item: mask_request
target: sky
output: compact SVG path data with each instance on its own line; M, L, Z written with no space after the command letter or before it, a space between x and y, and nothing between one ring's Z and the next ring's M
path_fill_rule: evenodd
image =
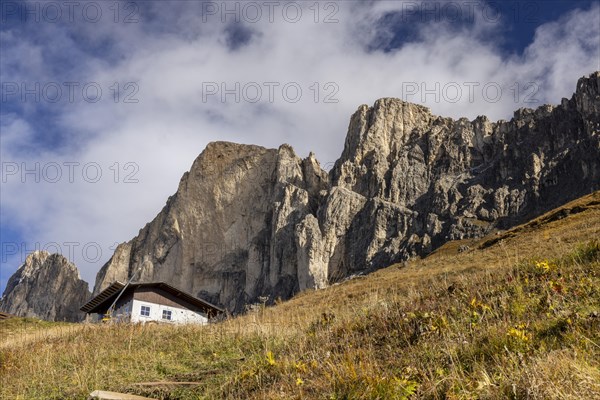
M493 120L510 119L517 108L559 103L563 97L571 97L578 78L600 69L600 1L592 1L258 1L0 1L0 161L1 165L0 216L0 293L10 277L33 249L62 253L79 267L82 277L93 286L96 272L110 257L117 243L131 240L145 224L153 219L176 189L180 178L209 142L221 140L262 145L271 149L288 142L302 158L312 151L327 170L340 155L351 114L362 104L372 105L380 97L394 97L428 106L434 114L456 118L486 115Z

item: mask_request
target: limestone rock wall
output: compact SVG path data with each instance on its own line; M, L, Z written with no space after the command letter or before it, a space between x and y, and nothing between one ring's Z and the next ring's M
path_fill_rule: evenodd
M210 143L182 178L177 193L168 200L166 206L152 222L146 225L132 241L120 245L112 258L99 272L96 281L95 294L117 279L124 281L140 268L137 280L165 281L189 292L234 311L241 311L245 304L255 301L261 296L288 298L301 289L313 286L314 275L320 273L297 263L295 227L308 214L314 213L318 209L320 192L328 188L328 177L311 154L305 161L297 157L290 146L282 145L278 150L223 142Z
M312 155L301 160L288 144L276 149L220 142L209 144L181 180L177 193L170 198L162 211L129 242L119 245L112 259L99 271L94 290L96 294L115 279L125 280L140 268L140 280L163 280L235 312L262 296L285 299L306 288L320 288L350 275L369 271L415 256L424 255L449 240L480 236L496 228L507 228L600 187L600 71L579 80L575 94L560 105L517 110L510 121L490 122L484 115L473 120L436 117L427 108L394 99L379 99L373 107L361 106L351 118L342 155L328 175Z

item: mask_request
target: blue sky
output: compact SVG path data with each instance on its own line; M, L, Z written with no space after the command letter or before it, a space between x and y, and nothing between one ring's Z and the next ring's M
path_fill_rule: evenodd
M577 78L600 69L600 9L598 1L419 1L272 2L226 2L174 1L119 2L82 1L71 11L62 2L2 1L0 11L0 142L2 169L0 208L2 256L0 262L0 291L31 249L59 250L79 266L83 278L92 283L97 270L109 258L115 243L129 240L160 211L168 196L175 192L180 178L209 141L227 140L273 147L289 142L302 157L313 151L324 166L329 166L341 153L349 117L362 104L371 104L380 97L395 97L429 106L435 114L459 118L485 114L494 119L509 119L516 108L558 102L573 93ZM500 90L500 96L491 96L482 89Z

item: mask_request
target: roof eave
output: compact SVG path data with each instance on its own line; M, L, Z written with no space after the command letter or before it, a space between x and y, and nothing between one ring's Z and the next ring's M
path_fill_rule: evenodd
M135 289L142 287L156 287L161 288L193 305L207 310L208 315L212 311L217 314L226 312L224 310L202 299L200 299L186 292L172 286L164 282L148 282L146 283L134 283L129 285L128 288ZM120 281L115 281L81 307L80 310L89 314L98 312L101 306L110 300L122 290L126 285Z

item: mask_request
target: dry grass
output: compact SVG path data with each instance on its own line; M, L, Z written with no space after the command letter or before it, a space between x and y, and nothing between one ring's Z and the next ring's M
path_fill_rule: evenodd
M499 236L448 244L427 258L411 262L405 267L393 266L321 291L308 291L274 307L260 307L250 314L207 327L150 325L82 326L61 329L66 333L0 348L0 397L8 399L55 399L84 398L94 389L126 391L164 399L256 398L261 399L401 399L405 398L450 399L486 398L577 399L600 398L600 244L600 194L596 193L566 206L563 218L544 217ZM193 386L161 385L141 386L134 383L159 381L198 382ZM458 254L457 248L467 243L472 250Z
M83 327L79 324L58 322L50 322L32 318L9 318L0 322L0 349L7 349L24 346L29 343L33 342L46 340L52 337L65 336L74 333Z

